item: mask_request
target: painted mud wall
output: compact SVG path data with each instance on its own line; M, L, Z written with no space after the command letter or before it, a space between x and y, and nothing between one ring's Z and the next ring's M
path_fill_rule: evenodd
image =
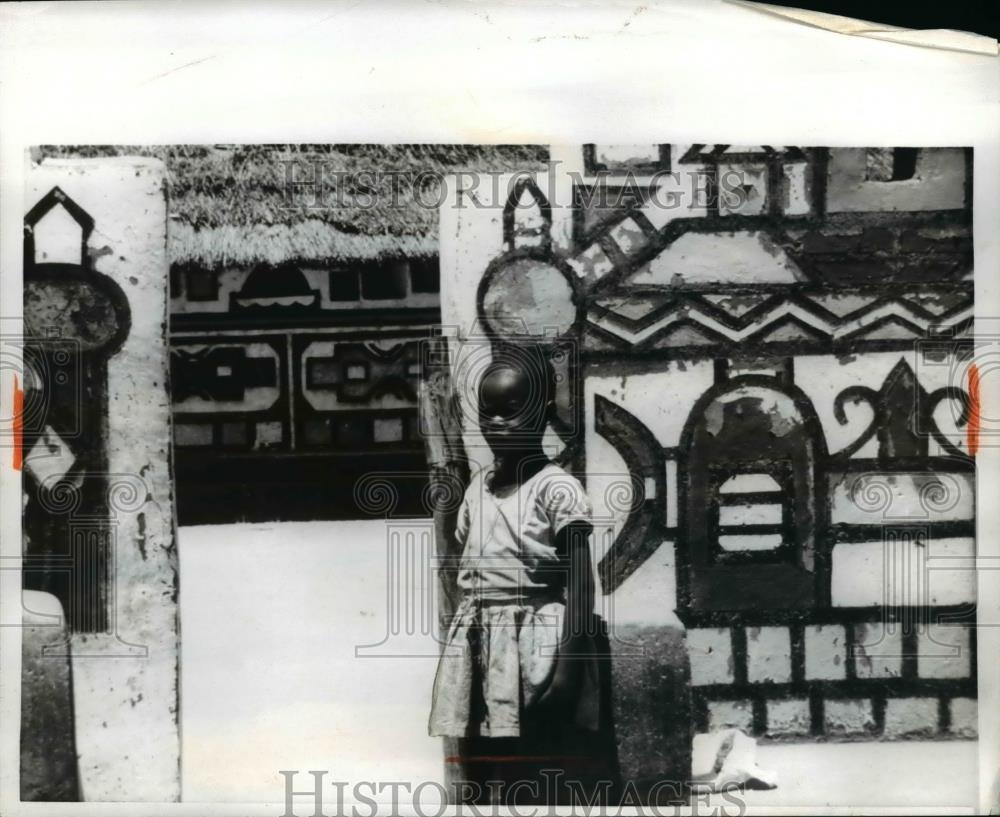
M82 797L94 801L167 801L179 799L177 555L172 503L168 385L166 215L165 169L157 160L119 158L92 160L49 160L29 166L26 187L25 337L25 584L42 584L59 597L70 625L76 730ZM70 578L61 583L52 577L61 572Z
M971 389L967 339L972 317L971 152L960 149L823 149L661 144L636 161L614 162L630 152L597 147L553 148L554 171L528 187L509 177L498 186L513 195L480 205L493 180L458 180L441 210L442 307L457 384L465 393L467 453L482 466L489 459L473 421L475 375L501 322L522 322L521 333L571 341L578 411L568 410L570 432L551 436L553 455L575 445L568 458L584 476L595 510L594 563L604 591L603 612L613 631L617 735L624 773L638 778L681 767L676 714L696 730L735 725L759 736L781 739L859 739L976 734L975 696L974 463L964 409ZM733 418L743 412L771 438L788 440L777 471L756 473L748 464L769 458L736 434ZM726 528L736 556L695 555L710 533L690 526L701 515ZM717 498L690 490L700 461ZM741 467L712 483L712 474L735 466L724 450L744 446ZM733 196L716 196L728 172ZM730 444L705 449L715 434ZM943 343L921 345L933 331Z
M671 593L675 578L669 544L650 558L642 575L613 594L599 594L595 610L607 625L612 658L611 706L621 777L640 787L665 780L684 781L690 773L690 721L687 662L683 628L664 592ZM491 464L491 455L478 430L475 398L478 376L492 356L489 329L478 315L477 300L482 274L513 243L503 206L481 208L460 193L458 185L453 185L440 211L442 323L465 430L465 450L473 472ZM585 481L591 500L603 499L595 508L592 547L596 563L624 523L622 492L628 494L629 472L612 458L585 472L567 463ZM572 207L551 207L551 222L539 228L538 214L529 208L516 247L529 251L547 237L554 248L569 251L574 228ZM510 312L515 321L527 321L538 334L554 337L566 329L565 303L552 311L533 312L530 303L522 303ZM538 178L538 187L560 191L552 197L568 203L574 193L570 177L563 175ZM567 442L550 428L545 441L547 455L559 459L567 454ZM563 378L566 366L580 363L579 346L569 346L562 365L557 365L557 378ZM557 298L566 292L557 280L549 278L547 287ZM590 438L590 423L576 423L576 434ZM500 187L517 186L515 177L502 177ZM608 509L605 496L611 497L612 509ZM557 389L569 384L563 379ZM600 574L594 574L600 588Z

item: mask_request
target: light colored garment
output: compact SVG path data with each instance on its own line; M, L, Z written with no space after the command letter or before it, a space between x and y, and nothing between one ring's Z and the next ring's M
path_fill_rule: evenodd
M483 602L467 594L461 603L453 620L435 678L429 732L433 736L466 737L521 737L526 719L532 717L531 709L548 687L554 673L566 606L561 601ZM576 726L593 731L599 728L599 693L598 656L593 649L590 655L571 659L583 663L573 718Z
M479 472L470 483L459 511L456 527L456 539L464 548L458 575L458 588L485 599L514 601L565 585L565 554L557 554L555 540L561 530L573 522L590 523L591 511L590 504L582 484L558 465L549 463L515 489L497 496L487 488L488 472Z
M556 535L571 522L590 522L590 506L581 483L557 465L549 464L512 491L498 496L486 488L486 474L481 473L470 482L459 515L455 536L464 548L457 581L464 594L450 627L435 680L429 730L432 736L471 737L521 737L526 715L548 687L554 673L565 613L566 555L557 553ZM588 658L571 658L584 664L574 720L583 728L598 729L599 684L596 653Z

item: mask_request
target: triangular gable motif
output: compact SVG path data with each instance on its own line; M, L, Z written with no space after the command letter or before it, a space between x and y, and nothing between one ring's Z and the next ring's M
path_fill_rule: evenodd
M756 342L814 341L827 339L827 335L819 329L808 325L798 318L789 315L766 327L749 339Z
M869 309L879 305L883 296L878 292L832 292L815 295L811 293L807 297L810 302L821 308L835 317L839 320L845 319L849 316L859 316Z
M906 292L905 300L915 304L925 311L935 316L942 316L955 310L972 304L971 294L966 291L948 291L944 292Z
M759 493L770 492L783 492L782 487L771 474L760 472L740 473L728 478L719 488L719 493L724 494Z
M925 338L926 334L924 330L897 315L889 315L864 327L847 337L851 340L911 340Z
M634 295L600 300L595 303L595 307L603 314L608 313L613 318L624 318L631 322L636 323L646 320L649 316L660 312L662 308L674 302L675 298L671 296L648 296Z
M740 318L767 301L772 294L734 293L699 293L699 297L733 318Z
M698 346L713 345L727 342L727 340L706 329L703 329L686 320L685 322L676 324L666 332L655 336L652 341L639 345L649 348L659 349L674 348L689 346Z
M587 351L620 351L629 347L628 342L613 335L606 330L600 328L588 323L584 330L583 344Z
M646 284L672 287L696 284L756 285L761 284L795 284L807 279L802 270L776 240L763 231L737 231L720 236L705 232L689 231L679 237L648 262L629 274L622 282L623 286Z

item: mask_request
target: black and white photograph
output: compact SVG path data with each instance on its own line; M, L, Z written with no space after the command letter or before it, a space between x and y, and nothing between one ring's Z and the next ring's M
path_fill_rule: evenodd
M332 120L324 131L268 121L266 138L245 126L179 140L177 127L59 132L24 126L3 143L2 621L3 801L10 814L219 814L302 815L603 813L873 813L883 809L974 815L1000 807L997 735L996 439L997 229L995 127L910 125L905 105L890 139L820 128L728 117L647 127L577 117L578 139L520 138L548 87L504 115L525 117L509 130L448 125L458 138L368 138ZM874 36L727 3L586 10L587 24L622 19L629 37L655 17L642 48L652 48L666 21L690 31L704 9L727 45L753 30L800 54L829 40L896 66L854 70L921 72L954 65L954 77L995 75L996 40L950 30L942 48L881 27ZM287 23L321 53L302 25L330 26L335 46L351 51L350 32L392 13L337 4L280 13L256 7L258 31ZM453 17L493 26L488 5L398 13L416 35ZM46 3L7 29L19 49L37 47ZM996 76L960 103L979 111L998 125ZM539 45L558 59L578 46L537 19ZM496 12L510 39L526 35L502 4ZM175 69L196 85L194 50ZM832 98L831 118L851 120L850 103ZM247 59L232 48L205 63ZM202 19L224 24L235 6ZM823 58L802 56L817 76Z

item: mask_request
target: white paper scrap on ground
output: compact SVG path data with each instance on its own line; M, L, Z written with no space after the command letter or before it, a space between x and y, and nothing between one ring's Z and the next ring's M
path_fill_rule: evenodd
M694 736L692 758L692 785L697 792L715 792L733 788L772 789L778 786L777 772L761 769L756 762L757 741L736 728Z

